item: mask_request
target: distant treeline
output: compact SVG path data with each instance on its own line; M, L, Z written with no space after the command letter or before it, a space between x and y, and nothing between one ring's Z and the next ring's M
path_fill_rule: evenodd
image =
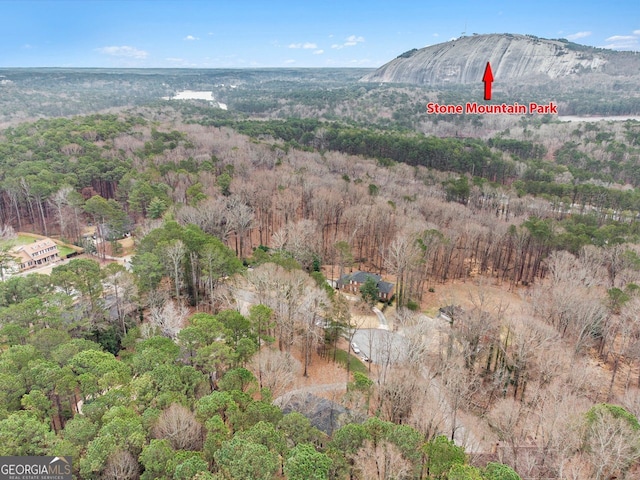
M460 173L466 173L504 184L513 180L516 176L515 164L492 152L488 145L481 140L475 139L442 138L405 133L396 130L382 131L337 123L327 123L312 119L290 119L288 120L256 121L245 120L236 123L235 128L240 132L256 138L268 136L280 139L294 147L333 150L352 155L361 155L377 159L383 164L395 162ZM526 144L523 149L532 149Z
M215 116L199 122L219 126L230 126L239 132L255 138L274 138L284 141L291 147L307 149L333 150L348 154L375 158L384 165L396 162L470 175L505 185L513 184L519 194L541 195L558 199L568 204L589 205L603 209L640 211L640 194L635 190L619 190L593 184L589 179L596 179L605 184L617 181L640 185L640 171L633 161L613 162L596 161L578 151L575 143L569 142L557 152L557 163L543 161L548 149L543 145L532 141L497 137L487 140L464 138L443 138L422 135L396 130L381 130L334 122L324 122L316 119L258 120L234 119L228 114L221 115L218 111ZM568 170L579 183L557 183L554 178L563 169ZM515 161L527 164L527 169L518 175ZM513 160L505 159L489 147L509 153ZM630 134L636 132L630 129L628 135L631 145L637 139ZM613 144L618 149L624 149L624 144Z

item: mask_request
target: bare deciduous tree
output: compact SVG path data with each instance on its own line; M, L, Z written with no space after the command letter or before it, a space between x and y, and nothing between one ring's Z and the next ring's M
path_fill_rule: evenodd
M125 317L128 311L132 310L133 302L137 295L137 288L133 275L120 265L114 263L106 267L103 271L105 275L105 291L113 293L107 299L105 303L105 308L111 308L115 307L119 322L123 333L126 334L126 328Z
M405 424L411 416L417 398L423 398L427 394L424 381L415 370L400 367L396 367L391 370L385 383L380 385L377 391L379 399L379 404L385 420L398 424Z
M454 362L450 362L440 370L442 386L446 395L448 415L447 423L450 429L448 437L452 440L458 441L460 445L470 433L465 431L464 427L459 420L459 416L469 405L473 395L477 390L479 386L479 378L471 373L461 365L458 365Z
M261 368L262 386L270 390L274 398L279 397L289 389L294 382L301 369L300 363L288 352L283 352L267 347L263 347L253 359L252 366L255 369Z
M526 420L529 413L527 407L524 403L511 398L505 398L497 401L489 413L487 417L489 425L503 443L509 449L506 451L507 457L503 460L518 470L518 456L520 448L525 444L527 435L526 424Z
M268 263L259 266L250 273L249 282L254 286L259 302L268 306L274 310L279 349L289 351L295 342L297 320L304 311L306 295L318 288L315 283L305 272L299 270L287 270L275 264Z
M117 450L108 457L104 471L102 473L103 478L110 480L134 480L139 478L139 466L137 461L133 455L129 451L123 450Z
M315 258L319 258L321 246L316 224L310 220L302 220L298 222L287 224L272 236L272 248L285 250L293 255L294 259L305 269L310 269Z
M16 233L14 229L11 225L3 224L1 225L0 226L0 240L10 240L16 238Z
M235 231L236 241L236 255L242 258L244 250L244 240L247 233L252 228L254 220L254 214L252 209L237 196L231 196L227 205L227 212L226 216L228 220L230 228Z
M563 471L572 470L573 459L580 448L581 437L578 431L578 427L581 419L580 413L589 407L589 402L585 399L576 397L566 386L564 379L559 378L544 388L531 388L533 394L525 406L530 412L526 417L526 422L521 433L527 435L525 446L534 445L538 448L538 457L535 471L529 476L536 476L540 478L564 478ZM583 479L588 477L579 477Z
M187 251L186 247L181 240L176 240L165 247L164 252L167 258L168 263L167 268L169 274L174 284L175 296L176 300L180 298L180 290L183 284L183 264L185 255Z
M587 288L580 284L581 279L571 275L564 275L562 279L559 279L560 272L554 276L557 280L548 285L536 286L532 292L532 305L537 316L552 325L560 333L563 338L570 338L574 343L574 354L577 355L590 345L599 333L607 317L607 310L602 299L595 290Z
M61 188L50 197L48 201L49 204L53 209L60 228L60 234L64 239L68 232L68 223L73 217L69 219L67 208L69 204L69 195L74 192L73 188L69 186L66 186Z
M326 312L329 306L329 300L325 291L312 284L309 284L305 293L305 303L302 305L300 314L298 318L298 327L299 343L301 344L303 357L303 373L305 377L308 375L308 367L311 363L312 353L324 339L323 321L326 316Z
M615 416L606 408L598 407L591 408L585 427L584 441L587 454L587 459L592 468L592 478L596 480L603 480L613 478L623 478L630 466L640 459L640 437L637 430L628 419L622 416Z
M179 404L173 404L162 412L154 428L154 437L161 439L167 439L175 450L199 450L202 446L202 427L190 410Z
M213 235L226 242L230 232L231 227L227 216L226 199L218 197L216 198L208 198L202 201L196 206L183 206L177 213L177 218L180 223L185 224L193 224L198 226L206 233Z
M627 265L627 258L625 254L627 247L624 245L617 244L608 247L603 250L603 263L606 269L609 279L609 287L616 287L616 281L621 273Z
M621 403L625 408L628 411L638 418L640 419L640 388L630 388L621 399Z
M391 243L388 248L387 255L385 261L386 267L396 276L397 282L396 294L398 299L397 304L401 306L404 305L405 297L405 284L408 267L415 263L418 257L418 250L416 246L416 239L414 235L408 234L400 234Z
M441 434L446 433L446 415L445 411L441 406L439 401L436 397L436 392L430 391L418 398L413 398L413 405L411 411L411 415L407 423L421 432L427 441Z
M189 310L184 303L175 301L168 299L163 304L150 306L150 324L155 327L159 328L162 333L167 336L175 339L178 333L183 327L186 320L189 314Z
M393 444L387 440L383 440L375 444L371 440L366 440L363 446L353 458L355 468L360 471L362 479L391 480L408 478L411 472L411 465L403 456L399 449Z

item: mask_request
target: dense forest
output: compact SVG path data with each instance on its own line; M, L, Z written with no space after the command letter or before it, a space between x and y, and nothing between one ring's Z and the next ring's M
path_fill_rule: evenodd
M474 90L426 91L414 87L358 85L360 71L78 72L29 72L5 71L0 87L17 91L8 103L0 136L0 272L11 271L14 231L37 233L83 246L87 254L57 263L49 274L7 275L0 284L0 455L72 455L75 478L454 479L635 478L640 458L640 329L636 318L640 304L640 199L638 192L639 122L568 123L548 116L505 119L425 117L423 97L463 98ZM384 304L365 292L349 299L330 286L343 274L359 270L374 272L395 284L395 298ZM89 94L75 93L78 103L34 102L24 91L41 88L51 75L59 75L61 91L82 82ZM178 102L159 99L187 88L211 90L229 111L200 101ZM363 363L350 346L358 330L381 357ZM366 327L372 306L380 307L391 325L389 331ZM136 86L109 99L108 89ZM449 306L447 320L437 316L439 307ZM392 343L404 344L401 356Z

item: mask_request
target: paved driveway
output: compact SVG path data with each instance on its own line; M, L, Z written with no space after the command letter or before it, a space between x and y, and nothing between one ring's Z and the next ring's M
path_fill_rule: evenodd
M404 337L396 333L387 330L379 329L361 329L355 332L353 340L358 346L360 350L372 360L372 362L380 365L385 364L391 364L404 361L407 353L407 342Z

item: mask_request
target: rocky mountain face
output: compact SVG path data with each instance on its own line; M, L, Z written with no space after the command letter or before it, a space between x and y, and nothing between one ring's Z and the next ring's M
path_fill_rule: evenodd
M536 83L569 76L576 77L597 73L613 75L638 75L640 71L640 54L636 52L619 52L580 45L564 40L549 40L527 35L511 34L488 34L461 37L451 41L423 48L408 51L361 79L368 82L401 83L424 85L468 84L481 82L487 61L491 63L494 77L502 82L512 80L524 83Z

